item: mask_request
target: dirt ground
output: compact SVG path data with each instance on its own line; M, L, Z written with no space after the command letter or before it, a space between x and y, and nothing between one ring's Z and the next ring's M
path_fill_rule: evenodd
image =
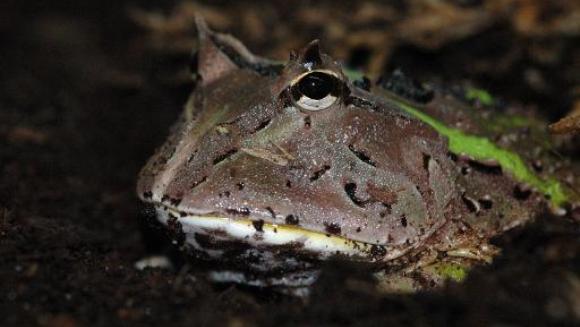
M57 1L45 2L5 0L0 8L0 326L228 325L233 326L272 325L388 325L422 326L475 325L572 325L580 323L580 227L569 217L539 217L535 223L512 231L493 241L505 250L491 265L475 268L463 284L451 284L440 290L409 295L383 295L375 293L369 273L353 264L331 262L324 265L322 276L308 301L250 289L208 283L190 262L177 271L156 269L140 271L133 267L138 259L167 250L163 232L152 223L152 212L140 203L134 193L136 175L154 148L160 144L181 108L192 85L183 78L188 59L187 31L153 31L147 14L135 14L136 7L170 15L175 1ZM328 14L310 15L313 1L261 3L220 1L201 9L211 25L230 31L241 31L239 36L259 53L280 56L294 45L316 37L337 42L327 48L354 65L382 71L401 66L420 79L438 79L450 82L471 81L510 101L519 101L537 109L552 122L571 108L578 91L579 35L566 29L526 30L526 20L514 14L499 13L502 19L487 20L462 35L426 41L409 32L398 38L378 36L364 45L350 40L349 28L356 28L360 36L397 25L400 31L409 31L404 22L379 24L370 13L345 29L324 29L342 18ZM331 13L341 10L329 2L320 2L316 12ZM392 10L407 10L403 1L395 1L396 9L382 9L396 16ZM483 1L451 1L463 6L479 6ZM383 62L363 59L374 54L382 57ZM236 24L263 27L237 29ZM234 19L244 11L250 19ZM512 19L524 20L513 26ZM565 15L563 10L550 15ZM264 31L273 31L271 39Z

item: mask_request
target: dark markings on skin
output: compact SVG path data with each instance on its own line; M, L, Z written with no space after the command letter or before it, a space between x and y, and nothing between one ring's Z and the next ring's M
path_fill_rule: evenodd
M314 172L310 178L311 183L312 182L317 180L329 170L330 170L331 167L328 165L324 165L322 168Z
M261 220L252 221L252 224L254 228L255 228L257 232L263 232L264 220L259 219Z
M153 194L152 193L151 191L146 191L148 192L145 192L142 194L143 198L147 199L151 199Z
M356 196L356 192L357 186L355 183L349 183L345 184L344 189L346 193L353 203L358 206L362 206L367 202L365 201L360 199Z
M361 151L355 149L353 145L352 144L348 146L349 150L359 159L363 162L374 167L376 167L376 164L368 155Z
M197 181L196 181L191 185L190 189L193 189L199 185L203 183L207 180L207 176L204 176L201 180Z
M482 173L487 174L498 175L502 175L502 170L501 166L497 165L493 165L481 163L476 161L469 161L469 165L475 170Z
M482 208L488 210L492 208L493 206L493 200L492 202L491 198L482 198L484 199L479 199L479 202Z
M431 159L431 156L427 154L423 153L423 167L426 172L427 170L427 174L429 174L429 163Z
M277 218L276 217L276 215L274 211L271 207L266 207L265 209L267 210L273 219Z
M523 201L527 200L531 195L532 194L532 190L528 187L523 185L517 185L514 189L513 193L514 197L518 200Z
M236 149L231 149L225 153L218 156L213 160L213 165L216 165L221 162L227 159L239 151Z
M242 207L235 209L229 208L231 209L226 209L226 211L228 214L245 216L249 216L250 214L250 209L246 207Z
M402 215L400 219L401 221L401 225L406 228L408 226L408 222L406 216L404 215Z
M336 223L330 223L324 222L325 230L327 233L335 235L340 235L341 233L341 227Z
M306 129L310 129L311 125L311 117L309 116L305 116L304 119L304 125Z
M290 214L291 215L287 215L285 219L286 224L291 225L299 225L299 218L297 216Z
M238 189L239 190L243 190L245 188L245 184L242 182L240 182L236 184L236 186Z
M383 217L384 217L391 214L392 212L392 205L388 203L383 203L385 202L381 203L385 208L385 210L383 211L381 211L380 216Z
M251 133L255 133L260 131L267 127L270 124L271 120L272 119L267 119L259 124L256 128L256 129L251 132Z
M359 233L362 231L361 227L357 227L356 232Z
M226 191L219 193L218 196L221 197L228 197L232 194L231 193L230 191Z
M376 245L372 245L371 248L370 253L373 258L375 258L375 260L379 259L385 256L387 252L385 247L384 246Z
M290 180L286 180L286 187L291 188L292 186L292 184Z

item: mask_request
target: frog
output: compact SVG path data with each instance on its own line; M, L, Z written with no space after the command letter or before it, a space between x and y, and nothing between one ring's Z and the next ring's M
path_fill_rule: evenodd
M141 170L137 184L138 197L155 208L157 219L165 226L184 253L197 263L210 262L208 275L214 282L231 282L260 287L303 288L313 285L319 276L321 262L338 259L370 267L383 291L411 291L439 286L449 280L461 280L472 266L491 261L500 249L490 243L490 239L527 222L546 211L561 215L579 208L578 169L572 161L555 156L549 136L535 118L513 118L485 91L473 88L459 90L417 83L400 72L373 82L356 72L350 71L322 50L316 39L298 51L292 51L286 63L255 56L235 36L211 31L203 19L197 16L198 46L192 61L195 86L169 136Z

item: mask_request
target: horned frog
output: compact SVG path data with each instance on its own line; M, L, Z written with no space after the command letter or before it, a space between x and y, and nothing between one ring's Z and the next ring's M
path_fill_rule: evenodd
M262 286L303 287L316 281L319 260L338 258L368 264L387 290L417 289L439 284L447 278L461 279L467 266L490 259L498 250L487 242L491 237L528 221L547 208L560 213L578 204L573 168L562 159L555 165L541 128L535 128L532 121L510 120L493 106L471 105L469 91L458 97L446 89L427 89L407 81L383 80L373 84L350 80L339 63L320 51L318 42L313 41L283 64L252 55L236 38L210 31L198 17L199 45L196 57L196 85L181 116L172 129L168 139L141 171L137 189L141 200L154 204L159 221L167 225L184 249L201 260L213 260L211 279Z

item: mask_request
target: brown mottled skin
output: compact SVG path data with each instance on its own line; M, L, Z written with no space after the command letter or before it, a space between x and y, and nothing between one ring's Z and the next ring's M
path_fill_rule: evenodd
M427 248L442 251L459 248L477 249L491 236L526 221L544 207L543 197L534 193L516 200L513 195L518 184L503 173L449 153L446 139L424 123L408 115L391 100L396 96L374 86L370 92L354 86L344 75L339 65L328 56L319 52L317 42L312 43L292 58L283 68L253 55L233 37L211 32L200 22L200 44L198 54L198 81L182 116L173 128L167 141L142 169L137 191L144 201L159 203L184 213L256 220L280 225L291 224L307 230L340 235L345 238L383 246L386 251L373 260L385 261ZM310 112L293 104L289 89L292 81L309 69L331 71L342 81L339 99L327 109ZM462 117L444 114L451 108L465 108L466 104L438 94L421 108L443 121L454 123Z

